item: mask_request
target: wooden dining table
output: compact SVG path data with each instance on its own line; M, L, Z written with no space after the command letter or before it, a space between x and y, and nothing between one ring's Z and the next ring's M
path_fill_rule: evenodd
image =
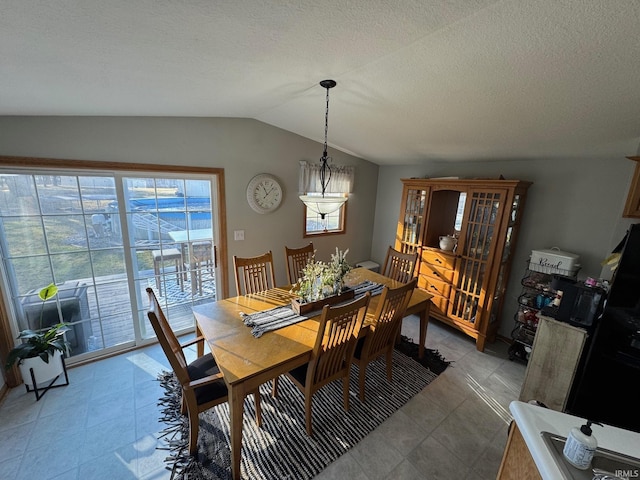
M228 388L228 399L230 415L231 462L233 479L240 479L243 413L246 395L265 383L309 361L318 330L319 312L307 320L265 333L259 339L252 336L251 328L243 324L241 313L254 313L289 304L295 296L288 286L268 290L263 292L233 297L218 301L194 306L193 311L195 317L197 334L204 337L223 375ZM405 315L416 314L420 316L420 336L419 355L423 356L428 322L431 295L422 290L415 288ZM356 268L345 277L345 285L353 286L367 280L394 287L402 285L396 281L366 269ZM372 296L368 310L370 320L380 296ZM204 354L202 345L197 355Z

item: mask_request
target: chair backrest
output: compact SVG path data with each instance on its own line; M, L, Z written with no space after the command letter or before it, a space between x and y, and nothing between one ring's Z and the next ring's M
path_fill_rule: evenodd
M190 380L187 371L187 362L180 344L169 324L152 289L146 288L149 299L149 309L147 313L148 318L154 330L164 352L179 382L183 385L188 384Z
M204 263L212 261L212 245L211 241L203 241L199 242L193 242L191 251L192 251L194 258L194 262L193 263L197 264Z
M417 284L417 279L413 278L410 282L396 288L390 288L385 286L378 303L374 318L373 331L368 334L367 339L369 346L367 350L370 355L376 354L384 350L389 346L394 344L397 336L397 331L400 326L413 292Z
M404 283L408 282L415 276L414 271L418 256L417 252L411 253L404 253L396 250L389 245L382 272L381 273L385 276Z
M275 281L272 251L268 252L259 256L245 258L234 256L235 275L237 295L244 295L264 291L275 287Z
M318 334L307 372L307 384L315 385L316 389L342 375L350 366L357 341L357 337L365 317L370 298L370 291L363 296L349 303L333 307L328 305L324 305L319 322Z
M285 257L287 264L287 269L288 283L291 285L297 282L302 276L302 271L309 261L314 255L315 251L312 241L308 245L300 248L290 248L285 245Z

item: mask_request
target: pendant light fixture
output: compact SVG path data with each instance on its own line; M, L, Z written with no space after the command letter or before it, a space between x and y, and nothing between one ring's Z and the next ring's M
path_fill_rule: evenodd
M326 215L339 210L348 199L343 196L324 196L331 177L331 168L328 163L332 158L328 157L327 148L329 101L329 90L338 84L333 80L324 80L319 83L326 91L326 106L325 117L324 148L323 153L320 159L320 166L319 175L321 187L321 196L307 195L302 195L298 198L305 204L307 208L320 216L324 220Z

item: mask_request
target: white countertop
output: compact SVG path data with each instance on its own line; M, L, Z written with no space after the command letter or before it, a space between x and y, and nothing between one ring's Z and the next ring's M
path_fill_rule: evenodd
M584 425L585 419L542 407L514 400L510 405L510 410L543 479L548 480L557 480L563 478L562 474L545 444L540 432L545 431L566 437L572 427ZM592 426L593 434L596 438L600 447L634 457L640 457L640 434L604 424L604 427Z

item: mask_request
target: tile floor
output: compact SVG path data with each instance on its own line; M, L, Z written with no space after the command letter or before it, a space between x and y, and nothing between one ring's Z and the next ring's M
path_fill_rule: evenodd
M0 407L0 479L113 480L146 479L161 480L170 478L163 462L166 452L156 449L158 434L162 427L156 402L163 391L155 379L158 371L169 368L159 344L148 347L69 370L70 385L49 391L38 403L32 393L27 394L23 386L11 390ZM358 480L395 479L494 479L498 470L510 420L508 404L518 397L526 366L507 360L507 345L500 341L488 345L484 353L478 353L472 340L458 332L434 321L428 326L427 347L437 349L453 364L423 391L347 453L318 475L319 480L342 479ZM403 324L403 333L417 340L417 317L408 317Z

